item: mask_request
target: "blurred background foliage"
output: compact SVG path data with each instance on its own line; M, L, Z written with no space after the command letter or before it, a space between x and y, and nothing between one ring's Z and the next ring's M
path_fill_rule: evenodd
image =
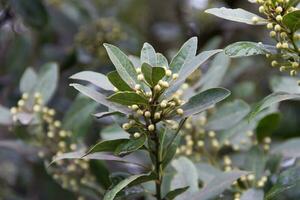
M56 116L62 123L64 129L72 131L71 140L78 140L89 145L99 138L99 131L111 122L102 120L100 124L90 116L97 109L101 109L93 102L81 96L76 96L77 92L68 86L68 77L79 71L88 70L106 73L112 70L112 66L102 45L107 42L118 46L129 54L139 55L138 51L145 41L151 43L157 50L170 58L183 42L192 36L198 36L199 50L221 48L233 42L246 40L268 43L273 43L264 28L248 26L219 19L203 12L206 8L223 6L234 8L241 7L256 13L257 8L246 0L163 0L83 0L0 0L0 104L9 108L15 106L22 95L19 85L22 75L30 66L35 72L40 72L44 63L51 62L59 63L56 89L48 105L56 110ZM32 152L37 151L30 146L25 146L21 144L14 147L14 152L4 147L0 149L0 199L63 199L75 199L74 194L61 188L46 172L44 166ZM259 100L271 92L270 83L276 83L277 70L272 69L264 57L252 57L233 60L221 85L232 90L234 98L240 98L251 104ZM273 137L284 138L300 136L300 109L299 102L283 102L280 107L281 112L280 125L270 133ZM16 135L12 134L11 129L1 125L0 130L0 140L15 139ZM49 81L55 82L56 77L50 76ZM107 178L107 173L98 175ZM194 76L202 76L200 72ZM209 68L207 64L204 71Z

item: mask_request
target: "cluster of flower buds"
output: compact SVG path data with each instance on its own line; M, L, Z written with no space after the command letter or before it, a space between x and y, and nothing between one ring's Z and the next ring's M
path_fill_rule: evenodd
M178 78L178 74L174 73L170 70L164 67L165 69L165 75L156 85L152 86L146 81L144 76L142 73L140 68L136 68L137 74L137 79L142 83L140 84L135 84L134 91L148 100L149 104L148 105L140 104L135 104L128 106L133 112L133 114L129 116L129 121L121 126L125 131L135 130L132 135L136 138L140 137L141 134L155 131L156 128L155 123L163 122L171 128L175 130L180 126L177 121L170 119L176 115L181 116L185 113L181 107L185 102L182 98L183 91L189 87L184 83L170 98L166 99L162 99L162 95L167 88L169 88L171 83ZM141 84L145 84L149 87L149 90L143 88Z
M99 57L99 59L107 61L107 58L105 48L100 46L100 44L107 43L116 43L124 40L128 37L126 32L123 29L120 23L115 20L115 19L107 17L103 17L96 20L91 23L91 24L80 27L79 31L75 37L75 42L78 47L83 49L87 51L89 53L95 56Z
M300 48L297 43L300 39L300 34L291 30L282 23L283 16L297 9L289 4L289 0L257 0L258 5L260 3L259 12L264 14L267 18L268 22L267 27L270 31L270 37L277 41L276 47L280 53L280 57L268 54L267 56L272 60L271 65L274 67L278 67L280 71L289 71L291 76L295 76L300 69ZM253 22L257 21L257 18L253 17Z
M13 120L16 125L22 124L22 120L19 120L19 114L22 113L31 114L34 120L34 126L39 125L38 129L34 128L30 128L30 123L24 125L28 125L28 132L32 135L31 140L41 148L38 152L38 156L43 159L47 164L57 156L67 152L78 150L77 143L72 142L71 133L72 132L62 129L60 121L55 119L56 111L43 105L43 99L40 93L34 93L33 103L31 103L31 97L26 92L18 102L16 107L11 107L11 112ZM85 160L60 160L51 166L48 170L55 180L62 185L63 188L69 189L75 192L79 191L80 186L88 185L89 183L96 184L95 179L89 169L89 162ZM80 197L80 199L84 199L84 197Z

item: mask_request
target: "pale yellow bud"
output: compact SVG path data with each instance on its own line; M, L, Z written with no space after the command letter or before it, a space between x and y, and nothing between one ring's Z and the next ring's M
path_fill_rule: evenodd
M143 81L144 79L144 78L143 74L139 74L137 77L137 78L139 81Z
M168 101L164 100L160 103L160 107L162 108L166 108L167 106L167 102Z
M259 20L258 17L254 16L253 18L252 16L252 22L255 24L257 24Z
M262 13L266 12L265 11L265 10L264 6L260 6L259 8L259 12Z
M77 145L73 143L73 144L70 145L70 149L74 151L75 150L77 149Z
M155 130L155 126L152 124L151 123L148 127L149 132L150 131L154 131Z
M275 24L274 30L277 32L281 31L281 26L277 24L276 26Z
M154 120L155 119L157 120L161 118L161 113L159 112L155 112L154 116Z
M41 98L41 94L38 92L37 91L34 95L35 100L36 99Z
M138 138L142 135L138 132L135 132L133 136L135 137L133 138Z
M166 70L165 73L167 77L170 77L172 75L172 71L170 70Z
M273 37L272 38L276 36L276 32L275 31L271 31L269 35L271 36L269 37Z
M209 131L208 136L212 138L214 138L216 134L214 131Z
M290 72L290 76L294 76L297 75L297 71L295 70L291 70Z
M282 45L279 41L276 45L277 50L278 49L282 48Z
M134 87L135 90L140 90L141 86L140 84L136 84Z
M154 90L158 92L161 91L161 86L157 84L154 88Z
M57 120L54 122L54 126L57 127L57 128L61 126L61 122Z
M146 118L150 118L151 116L151 112L150 111L146 111L144 114L144 115Z
M179 115L183 115L184 112L183 109L180 108L176 110L176 113Z
M282 18L283 19L281 15L277 15L276 18L276 20L280 22L281 20L282 22Z
M293 62L292 65L293 68L295 68L299 67L299 63L297 62Z
M178 74L176 73L175 72L172 76L173 80L176 80L178 78Z
M136 68L136 72L139 73L141 73L141 68Z
M280 13L284 10L283 9L281 6L277 6L279 7L276 7L275 11L276 13Z
M131 126L135 125L136 123L136 121L134 120L130 120L129 123Z
M283 42L285 43L282 43L282 48L287 49L289 46L287 42Z
M19 100L17 104L18 104L19 107L23 107L25 105L25 101L23 100Z
M39 105L34 105L33 107L33 111L36 112L40 112L41 110L41 106Z
M10 110L11 114L16 114L17 112L17 108L16 107L12 107Z
M130 107L134 110L137 110L139 108L138 105L135 104Z
M248 175L247 176L247 180L249 181L253 181L255 178L254 174L250 174Z
M280 35L280 37L284 39L288 37L287 36L286 32L281 32Z
M123 129L126 130L127 130L131 127L129 123L124 123L122 126Z
M23 93L22 95L22 99L27 100L29 96L28 93Z
M203 147L204 145L204 141L200 140L197 142L197 144L199 147Z
M47 136L50 138L53 138L54 137L54 133L52 131L48 131L50 132L47 132Z
M137 115L140 116L142 116L143 115L143 111L140 109L137 110Z
M267 26L268 29L273 29L273 24L272 23L268 23Z

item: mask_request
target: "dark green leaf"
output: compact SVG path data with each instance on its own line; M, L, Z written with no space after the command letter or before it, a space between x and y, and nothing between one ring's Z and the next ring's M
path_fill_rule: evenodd
M101 141L95 145L89 150L87 151L86 155L93 153L100 152L114 152L120 144L125 143L126 143L130 140L128 139L117 139L115 140L111 140Z
M211 14L212 14L218 17L229 20L237 22L244 23L252 25L262 25L267 24L267 20L264 19L258 16L257 15L247 11L239 8L235 9L226 8L222 7L223 8L214 8L208 9L204 12ZM255 17L256 17L258 21L256 23L251 20Z
M117 71L113 71L109 73L108 72L107 77L109 80L118 90L123 91L131 91L133 90L120 76Z
M137 79L137 73L134 66L133 65L126 55L118 48L112 45L108 44L104 44L104 46L106 49L110 59L114 65L117 71L120 76L127 84L133 88L139 82Z
M284 15L282 20L283 24L289 28L292 32L294 32L300 29L300 10L296 10L294 11L289 13L285 15Z
M26 69L22 76L20 82L20 84L19 88L22 93L27 93L32 92L32 91L34 87L37 82L38 77L36 72L31 68L30 67Z
M16 9L17 13L21 16L25 23L35 28L39 28L43 27L47 24L48 20L48 15L46 9L43 4L42 1L38 0L25 0L27 1L21 0L12 0L10 1L12 5L12 6Z
M280 113L273 113L271 114L266 116L262 119L261 119L256 128L256 134L259 141L262 141L263 138L269 136L278 128L280 121Z
M148 43L144 43L143 47L141 51L141 63L146 63L152 66L153 67L155 67L157 63L157 60L156 53L153 47Z
M176 198L177 196L185 192L189 187L189 186L186 187L178 188L171 191L163 198L167 200L172 200Z
M134 104L138 104L147 105L149 103L147 99L140 95L134 92L118 92L112 95L107 98L108 100L116 103L129 106Z
M178 52L172 60L170 64L170 69L171 69L173 73L178 73L184 64L188 62L196 55L197 47L197 37L192 37L182 45L182 46Z
M237 99L237 100L223 104L222 106L218 108L216 112L214 113L209 117L207 125L206 124L207 129L212 130L222 130L227 129L231 127L240 121L249 113L250 109L249 105L245 102L241 100Z
M122 156L128 154L137 150L141 148L145 143L147 138L145 134L142 134L139 138L135 138L127 140L118 145L114 153L116 155Z
M160 80L165 76L165 69L161 67L152 67L148 64L147 63L143 63L141 69L147 83L151 85L151 86L155 86L159 81Z
M89 71L83 71L78 73L77 73L71 76L70 78L72 79L83 80L91 83L98 87L103 89L106 90L113 90L114 88L112 84L109 81L106 76L100 73Z
M256 55L263 55L268 54L274 52L267 48L267 46L260 43L251 42L245 41L240 41L242 42L238 42L228 45L224 50L225 54L229 56L234 58L239 57L251 56Z
M230 91L226 89L222 88L212 88L202 92L201 92L195 95L189 99L187 103L182 106L182 108L184 111L184 117L187 117L192 115L197 114L207 109L220 101L221 101L230 95Z
M118 111L122 113L127 114L131 112L127 107L122 106L118 104L116 104L107 100L107 97L89 87L74 83L69 85L72 86L83 94L89 97L99 103L113 110Z

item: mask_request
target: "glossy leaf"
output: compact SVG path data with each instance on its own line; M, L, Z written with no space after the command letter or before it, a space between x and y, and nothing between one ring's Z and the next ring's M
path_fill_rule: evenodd
M110 59L114 65L117 71L120 76L129 86L133 88L137 83L138 85L137 74L135 68L127 56L118 48L112 45L108 44L104 44L104 46L106 49Z
M118 145L114 152L117 155L122 156L128 154L137 150L141 148L145 143L147 138L145 134L140 134L142 135L138 138L135 138L127 140Z
M251 56L256 55L264 55L269 53L273 53L273 50L268 48L267 47L267 46L260 43L251 42L245 41L240 41L242 42L238 42L228 45L224 50L225 54L229 56L234 58L239 57Z
M114 87L115 87L120 91L133 91L133 90L121 77L118 73L117 71L113 71L109 73L108 72L107 77Z
M260 112L264 109L282 101L293 99L295 99L299 100L300 98L300 94L294 94L283 92L276 92L269 95L259 102L252 111L249 116L250 120L251 119Z
M89 97L99 103L113 110L118 111L122 113L127 114L131 112L127 107L122 106L118 104L116 104L107 100L107 97L89 87L74 83L69 85L73 87L83 94Z
M116 103L128 106L135 104L139 104L146 105L148 104L148 100L142 96L138 94L135 92L118 92L112 95L107 98L108 100Z
M22 93L29 93L33 90L38 78L37 73L30 67L26 69L21 78L20 83L20 88L19 88Z
M160 80L165 76L165 69L161 67L152 67L148 64L147 63L143 63L141 69L147 83L151 85L151 86L155 86L159 81Z
M74 79L86 81L93 84L94 85L105 90L113 90L114 88L112 84L109 81L106 76L100 73L89 71L81 71L83 72L79 72L71 76L70 79Z
M182 106L182 108L184 111L184 117L187 117L192 115L197 114L207 109L217 103L221 101L230 95L230 91L226 89L222 88L213 88L197 94L190 98L187 103Z
M129 139L118 139L114 140L111 140L101 141L92 147L91 149L87 151L86 155L93 153L100 152L114 152L120 144L124 143L129 141Z
M191 200L200 200L198 199L205 200L209 200L220 195L223 191L231 186L233 182L242 176L247 174L249 172L241 171L233 171L229 172L224 172L217 176L199 191L195 193L190 197L188 198Z
M141 51L141 63L146 63L153 67L155 67L157 63L157 59L155 50L150 44L146 42L146 44L145 42Z
M283 24L289 28L292 32L294 32L300 29L300 10L296 10L294 11L289 13L285 15L284 15L282 20Z
M250 106L245 102L239 99L232 102L229 102L224 104L217 109L217 111L210 116L207 123L206 128L210 130L223 130L227 129L231 127L240 121L248 114L250 110Z
M197 37L192 37L182 45L182 46L176 55L175 55L170 64L170 69L171 69L173 73L178 73L182 67L186 63L190 61L196 54L197 48Z
M11 113L9 109L0 105L0 125L11 125L13 123L12 118L12 117Z
M249 189L244 192L242 194L240 199L243 200L263 200L264 198L264 191L259 189Z
M168 193L164 198L164 199L168 200L172 200L174 199L179 195L183 193L187 190L188 190L189 186L185 187L179 188L173 190L169 192Z
M212 14L218 17L229 20L242 23L253 25L263 25L267 24L267 20L257 15L247 11L239 8L235 9L226 8L222 7L223 8L214 8L208 9L204 12L211 14ZM256 23L251 20L255 17L256 17L258 21Z

